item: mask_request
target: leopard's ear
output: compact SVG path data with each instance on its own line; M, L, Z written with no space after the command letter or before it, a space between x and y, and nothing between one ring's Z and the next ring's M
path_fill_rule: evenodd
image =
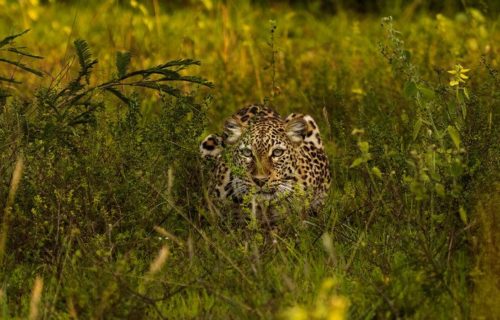
M322 148L322 141L321 141L319 129L314 119L309 115L305 115L292 113L285 119L286 125L286 131L291 141L297 144L306 143L311 143L318 148Z
M221 153L223 149L222 144L222 138L214 134L209 134L200 144L200 152L202 157L205 158L215 158Z
M301 144L303 141L307 132L307 125L303 118L302 117L298 117L288 120L288 118L287 117L286 125L285 129L286 133L292 142L296 144Z
M238 117L234 116L226 120L224 128L224 142L228 144L233 144L238 140L242 133L245 126L245 125Z

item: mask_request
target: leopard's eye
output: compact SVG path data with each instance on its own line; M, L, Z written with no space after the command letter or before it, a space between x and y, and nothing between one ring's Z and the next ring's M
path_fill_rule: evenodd
M242 152L243 156L247 157L251 157L252 156L252 152L251 149L247 148L243 148L242 150L241 148L241 154Z
M278 157L281 156L284 152L284 150L279 148L275 149L274 149L272 153L273 158L274 157Z

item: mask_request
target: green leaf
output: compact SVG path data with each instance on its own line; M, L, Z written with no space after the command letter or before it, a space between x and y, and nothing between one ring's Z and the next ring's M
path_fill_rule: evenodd
M0 76L0 81L3 81L13 83L20 84L21 82L16 80L12 78L7 78Z
M131 56L130 52L124 51L126 52L122 52L118 51L116 54L116 66L119 79L120 78L124 77L127 72L127 69L129 65L131 60Z
M180 80L181 76L178 72L167 69L149 69L144 71L142 75L146 78L147 78L151 75L163 75L164 77L157 80L160 81L165 81Z
M431 216L432 220L438 223L439 224L443 222L445 218L445 214L432 214Z
M403 55L406 61L410 61L411 57L411 52L407 50L404 50L403 53Z
M34 54L21 50L18 48L10 48L6 51L13 52L19 54L23 56L29 57L35 59L43 59L43 57L42 56L38 56Z
M74 41L74 44L78 58L81 69L80 72L80 77L85 77L88 84L89 82L90 72L93 65L97 64L97 59L92 59L92 55L88 43L84 40L78 39Z
M464 224L467 224L468 223L468 219L466 210L461 206L460 206L459 210L459 214L460 218Z
M190 82L203 85L208 87L210 88L214 88L214 84L213 83L202 78L197 76L182 76L178 79L180 80L188 82Z
M463 120L464 119L465 119L467 115L467 109L465 103L461 103L460 105L462 113Z
M19 62L9 60L1 58L0 57L0 62L3 62L9 64L14 65L19 68L34 74L38 76L43 77L43 73L42 72L29 67Z
M423 171L420 175L420 180L425 183L431 182L430 181L430 177L424 172Z
M371 170L371 171L374 175L380 179L382 179L382 173L378 167L373 167Z
M449 114L453 114L457 112L457 107L456 103L452 102L448 104L447 105L447 110Z
M6 45L11 43L14 39L25 34L31 30L29 29L26 30L20 33L9 36L1 40L0 41L0 48Z
M404 86L403 92L405 97L407 98L411 98L415 96L417 92L417 87L414 81L407 81Z
M127 97L125 95L115 88L111 87L106 88L104 89L106 90L114 95L128 105L130 104L130 99Z
M360 157L360 158L355 159L351 165L350 164L350 168L354 168L358 166L364 162L365 162L363 158Z
M470 97L467 89L465 88L463 88L463 92L465 96L469 101L470 99Z
M428 99L433 99L435 96L435 92L433 90L421 85L418 86L418 90L422 95L422 96Z
M444 186L440 183L436 183L435 186L435 190L438 196L443 197L445 196L445 190Z
M7 51L15 53L21 55L36 59L43 59L43 57L42 56L38 56L25 51L19 50L19 48L8 48Z
M462 164L460 160L459 159L455 159L451 162L450 169L450 174L454 177L460 177L463 173L464 169Z
M136 82L130 85L135 86L136 86L153 89L170 94L171 95L176 97L180 97L182 94L181 90L178 89L168 85L162 84L152 81L139 81L141 82Z
M460 91L457 95L457 98L460 105L463 105L465 101L464 98L463 93L462 95Z
M418 136L419 133L422 125L422 121L421 118L418 118L413 128L413 141L415 141Z
M450 136L457 149L461 148L460 147L461 141L459 133L456 129L456 128L450 125L447 128L448 133Z
M361 152L365 154L368 153L369 149L369 143L365 141L359 141L358 144L358 146Z
M183 68L192 65L199 65L202 63L198 60L190 59L179 59L177 60L173 60L168 62L164 64L159 65L155 68L163 69L161 68L166 68L174 66L178 66Z

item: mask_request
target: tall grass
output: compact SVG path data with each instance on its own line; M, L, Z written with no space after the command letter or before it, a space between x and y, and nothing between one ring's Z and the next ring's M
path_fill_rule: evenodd
M16 34L27 28L32 29L12 44L44 57L41 61L1 50L0 57L12 57L44 75L41 80L11 64L1 64L0 76L23 83L1 82L2 90L11 96L0 101L0 197L3 211L0 279L0 310L3 318L225 318L341 319L346 318L464 318L496 315L497 276L496 267L496 214L500 159L498 121L498 18L481 6L449 6L441 13L426 5L394 8L395 17L349 12L350 6L322 7L319 1L300 7L280 3L270 6L241 2L200 1L183 7L155 2L92 2L92 10L79 3L1 2L0 35ZM232 210L213 210L206 194L205 170L197 151L199 138L207 132L220 131L223 119L246 103L266 101L283 114L294 111L312 114L320 126L331 163L333 180L326 208L317 216L305 218L292 213L273 229L237 223Z

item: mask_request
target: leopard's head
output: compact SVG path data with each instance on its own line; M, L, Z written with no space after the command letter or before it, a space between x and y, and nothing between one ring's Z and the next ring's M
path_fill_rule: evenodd
M318 127L311 116L293 113L284 119L271 109L258 105L252 105L237 112L225 122L224 131L222 135L211 134L204 139L200 145L200 151L203 157L215 160L215 166L212 171L210 185L213 193L217 199L231 199L237 202L245 199L247 195L252 195L252 199L270 201L286 199L291 200L288 196L298 199L310 200L313 207L321 206L330 182L330 178L328 160L324 151Z
M233 173L232 185L234 194L239 197L243 197L248 194L253 194L263 200L273 200L285 197L292 193L297 186L297 178L299 150L300 145L306 133L307 125L303 118L298 118L288 122L275 116L256 117L247 122L243 122L237 117L230 118L225 124L224 140L227 146L223 157Z

